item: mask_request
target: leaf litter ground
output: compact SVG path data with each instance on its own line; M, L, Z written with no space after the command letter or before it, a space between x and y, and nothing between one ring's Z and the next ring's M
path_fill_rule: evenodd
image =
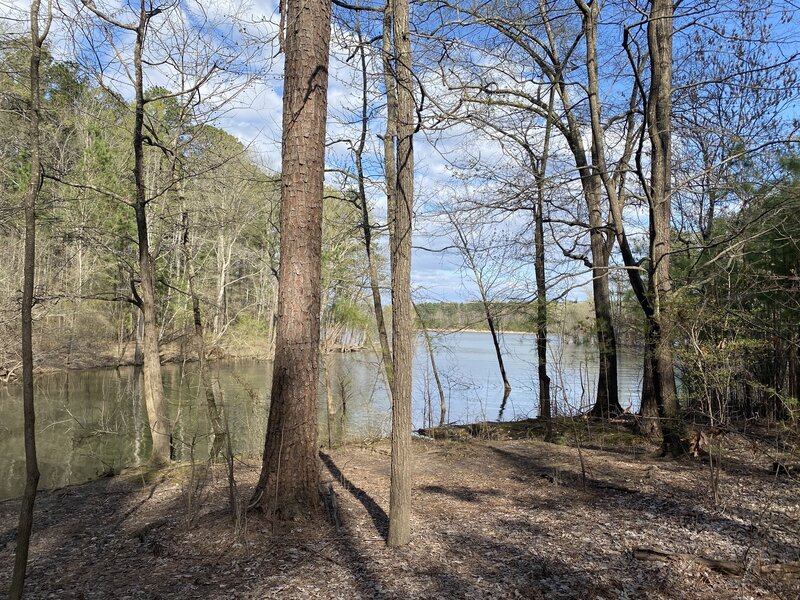
M800 561L800 487L795 479L771 474L769 458L751 450L746 442L727 436L715 502L709 466L699 461L655 459L652 448L581 449L531 440L414 441L413 542L397 551L385 547L388 508L389 456L386 443L342 448L322 454L322 478L334 493L338 526L326 515L314 520L275 524L252 512L232 523L224 465L175 469L150 480L144 474L111 478L40 494L37 503L26 598L141 599L169 598L418 599L463 598L621 599L800 598L800 580L759 574L759 565ZM18 501L0 502L0 590L7 589L12 565ZM748 571L740 577L720 573L685 558L665 561L640 561L632 555L636 547L743 563ZM259 475L255 462L237 464L236 477L241 498L246 500Z

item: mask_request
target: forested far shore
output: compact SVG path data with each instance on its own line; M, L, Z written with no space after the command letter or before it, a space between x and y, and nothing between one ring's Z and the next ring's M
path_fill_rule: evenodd
M468 302L422 302L417 304L417 328L441 331L464 331L489 332L485 306L480 301ZM551 334L569 343L595 344L593 306L592 301L580 300L561 300L548 303L547 327ZM494 318L498 331L508 333L537 333L537 307L535 301L522 302L516 301L498 301L490 303L490 311ZM643 329L641 320L629 300L622 299L614 314L614 322L620 344L634 346L643 344Z
M37 339L36 372L141 365L140 338L137 342L137 314L130 309L116 324L109 319L108 309L113 308L108 302L91 299L69 299L60 301L40 317L36 330L48 332ZM249 359L270 360L273 354L270 331L272 315L266 310L259 319L259 315L242 312L227 324L208 359ZM416 304L417 314L415 324L418 331L455 331L489 332L483 304L477 302L422 302ZM595 342L593 327L593 309L591 301L568 301L552 302L548 315L548 326L551 333L568 343L591 344ZM346 324L342 324L335 340L331 341L330 351L375 351L376 332L363 307L358 311L354 308ZM495 302L492 306L499 332L536 334L536 304L529 302ZM161 362L191 362L197 359L190 330L165 330L160 342ZM620 344L633 346L642 345L642 334L635 313L619 321ZM9 339L6 348L7 363L0 365L0 380L7 383L20 377L18 352L10 352L16 340ZM385 318L389 320L391 311L387 309Z

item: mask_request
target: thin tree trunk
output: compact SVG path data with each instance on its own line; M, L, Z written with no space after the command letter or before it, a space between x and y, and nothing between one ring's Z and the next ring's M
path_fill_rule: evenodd
M335 421L335 408L332 383L331 379L330 354L327 347L322 349L322 358L323 378L325 386L326 396L327 420L327 426L328 448L332 450L334 440L333 429Z
M219 336L223 332L227 319L227 292L228 272L230 263L228 246L224 234L221 230L218 235L218 239L216 255L218 272L217 275L217 289L213 327L214 333Z
M355 153L355 158L358 182L359 201L362 219L361 221L368 267L369 280L373 303L373 307L386 377L390 391L393 384L393 364L390 345L383 310L377 266L372 251L372 229L366 196L365 175L363 165L363 158L368 130L368 78L366 54L361 36L360 28L357 27L359 42L362 81L361 130L358 144ZM393 149L387 153L393 160L394 153Z
M383 75L386 97L386 128L383 141L384 155L385 185L386 189L388 224L390 243L393 236L395 208L395 200L397 193L397 162L396 155L397 133L397 116L398 106L396 70L394 63L395 50L394 45L394 0L386 0L383 17L382 46Z
M391 230L392 296L394 383L392 391L392 447L388 545L395 547L407 544L410 540L411 486L411 403L414 339L410 280L411 272L414 165L413 147L414 115L413 83L408 0L395 0L393 15L396 78L397 84L397 183L393 224Z
M281 228L277 334L270 407L262 469L252 504L275 516L287 518L318 511L320 507L317 414L317 394L319 375L322 222L325 134L331 9L330 0L287 0L286 24L281 195Z
M30 112L29 139L31 158L31 175L24 207L25 219L25 231L22 302L21 311L22 329L21 333L25 463L26 479L17 528L15 558L9 597L14 600L21 598L23 593L33 521L33 513L39 478L39 473L36 449L32 340L35 266L35 211L43 176L40 152L40 69L42 46L49 30L51 15L49 5L47 23L41 36L39 26L40 0L32 0L30 18L31 51L29 68L30 98L31 105Z
M490 301L484 284L482 275L472 251L469 246L469 242L461 226L453 215L448 212L448 217L458 236L460 245L459 249L470 268L478 288L487 324L490 331L499 369L504 387L504 391L499 418L502 419L505 403L511 391L511 386L505 369L499 337Z
M537 313L536 317L537 329L537 369L539 388L539 418L549 420L552 416L550 392L550 378L547 372L547 345L548 341L547 318L547 291L545 267L544 222L544 212L545 186L555 99L555 87L551 87L548 105L548 113L545 128L545 137L538 169L534 169L536 176L537 188L536 207L534 213L534 246L535 250L534 267L537 295ZM547 439L551 436L550 425L548 421Z
M140 307L135 306L134 311L136 321L134 333L134 357L133 364L136 366L142 366L144 362L143 353L144 323L143 315Z
M552 413L550 391L550 379L547 369L547 347L548 341L547 318L547 292L544 274L544 249L541 217L539 217L536 224L535 243L536 248L535 267L535 273L537 292L537 315L536 319L537 325L537 368L539 388L539 416L543 419L551 419ZM542 207L540 203L538 210L540 215Z
M446 422L446 414L447 410L446 399L436 363L433 345L431 337L427 327L415 303L414 309L421 326L435 382L440 403L440 410L439 427L444 427Z
M226 439L226 432L220 409L220 400L217 395L219 385L215 385L208 368L205 341L205 335L199 299L195 285L195 278L194 263L191 250L189 216L185 209L182 213L183 239L183 249L186 265L189 293L191 298L194 330L194 339L198 360L201 383L204 390L209 418L213 434L213 440L210 450L210 458L214 459L224 447Z

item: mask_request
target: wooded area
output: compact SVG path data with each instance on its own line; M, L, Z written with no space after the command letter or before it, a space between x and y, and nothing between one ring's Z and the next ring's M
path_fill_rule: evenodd
M417 501L439 493L491 507L524 501L524 491L491 476L479 492L467 488L486 471L500 468L508 481L546 476L557 487L565 469L573 490L559 502L602 503L621 493L633 513L650 493L668 518L681 518L681 473L709 491L686 491L686 507L701 504L717 535L726 503L753 533L716 546L735 557L651 547L654 536L626 550L635 561L688 564L743 578L741 587L719 584L722 596L796 593L800 540L794 503L800 454L800 153L799 8L785 0L715 0L687 5L671 1L511 0L505 2L290 0L268 7L184 0L32 2L30 8L4 4L0 26L0 236L6 264L0 283L0 375L8 386L21 380L26 482L8 577L10 599L23 597L30 544L37 551L36 372L133 365L149 432L148 464L118 492L129 498L160 487L172 503L187 502L186 526L244 543L255 519L273 536L315 523L338 539L364 534L354 514L342 518L341 494L353 495L348 512L367 511L387 548L414 548L429 526L450 541L459 532L440 530L434 512L417 522ZM447 424L447 405L429 330L487 330L501 381L501 420L512 386L505 363L504 331L535 333L536 363L530 367L538 412L525 422ZM368 493L349 482L347 449L333 453L336 411L347 412L343 381L337 409L330 355L350 350L375 355L392 409L389 447L370 442L389 462L366 460ZM220 358L262 358L271 383L260 472L235 452L217 365ZM209 427L209 454L182 465L174 459L182 405L171 406L161 372L165 361L195 362ZM564 413L556 404L571 405L553 355L574 342L589 347L597 366L589 410ZM438 426L419 432L430 441L412 442L416 331L420 330L442 408ZM589 564L586 585L572 585L563 597L669 596L668 591L608 582ZM596 462L610 450L621 473L645 463L670 470L663 491L621 483ZM434 484L442 466L426 465L422 485L413 474L421 455L482 456L460 483ZM640 353L643 377L635 414L622 407L620 356L626 347ZM558 597L521 567L508 548L496 551L512 566L507 589L528 597ZM437 576L438 596L466 597L470 589ZM351 544L329 561L367 563L363 550ZM743 489L769 495L766 525ZM325 395L328 444L320 444L319 408ZM504 593L503 578L475 560L476 567ZM537 542L531 514L511 513ZM504 524L493 521L487 535L499 544ZM175 528L174 514L144 511ZM481 513L468 510L462 528L467 532ZM379 586L354 595L385 597ZM526 447L506 438L542 438ZM279 592L259 584L256 598ZM219 533L218 512L231 530Z

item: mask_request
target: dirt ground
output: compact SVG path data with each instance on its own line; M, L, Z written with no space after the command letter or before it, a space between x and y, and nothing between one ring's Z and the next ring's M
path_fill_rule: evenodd
M800 580L761 574L760 565L800 561L800 486L795 478L771 474L770 459L731 435L723 443L727 457L721 464L715 502L708 463L690 459L678 461L653 458L653 448L630 446L602 449L578 448L532 440L482 441L415 441L413 540L408 547L394 551L386 547L389 476L389 457L387 444L349 447L322 454L322 474L335 493L339 526L330 519L275 525L256 513L233 523L228 509L224 465L214 465L202 490L191 494L203 470L184 467L163 473L150 482L143 474L115 477L39 495L27 585L28 598L101 598L130 599L179 598L476 599L480 598L619 599L800 598ZM12 565L18 501L0 502L0 590L7 589ZM633 556L638 547L743 563L748 569L744 576L727 575L697 563L687 556L665 561L642 561ZM258 477L257 461L237 464L238 491L245 500Z

